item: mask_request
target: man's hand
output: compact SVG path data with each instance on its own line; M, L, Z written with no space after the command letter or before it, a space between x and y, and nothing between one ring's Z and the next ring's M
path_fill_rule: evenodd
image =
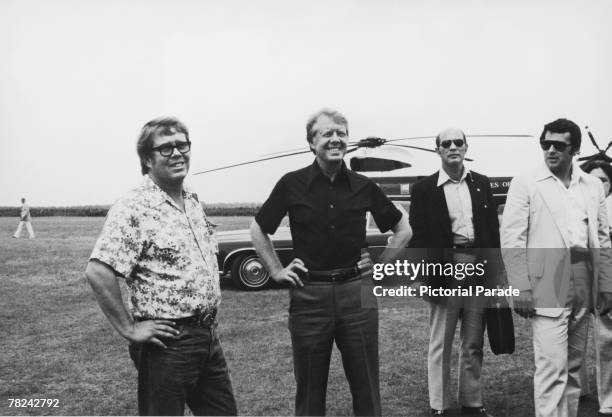
M176 339L180 332L174 327L175 323L168 320L145 320L147 321L135 322L126 336L126 338L132 342L139 343L151 343L166 350L167 346L158 338L165 338Z
M577 319L588 313L586 305L588 300L590 296L586 293L586 289L582 287L575 287L575 293L572 305L571 318Z
M599 297L598 304L597 304L599 315L602 316L608 314L611 310L612 312L612 293L608 292L600 292Z
M516 313L521 316L525 318L532 318L535 314L535 309L533 305L533 298L531 290L524 290L520 292L519 296L513 298L513 308Z
M371 274L373 269L373 263L370 256L369 252L365 250L364 249L361 253L361 257L357 264L357 268L359 269L360 274L365 275Z
M295 287L303 287L304 285L295 271L296 270L300 270L303 272L308 272L302 260L298 258L294 258L287 266L283 268L278 270L271 274L272 279L278 283L288 282Z

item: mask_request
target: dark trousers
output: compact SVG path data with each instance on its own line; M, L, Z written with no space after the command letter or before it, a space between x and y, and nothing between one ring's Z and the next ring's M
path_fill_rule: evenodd
M368 278L363 285L361 279L340 283L305 283L305 287L291 289L289 328L291 333L295 376L297 384L295 414L299 416L308 415L325 415L325 402L330 360L334 339L341 353L344 370L349 384L353 400L353 409L356 416L381 416L379 380L378 331L378 312L374 295Z
M187 325L178 327L181 332L179 340L161 339L168 348L163 349L151 344L131 344L129 351L138 371L138 406L140 415L184 415L185 402L195 415L236 415L237 411L228 369L221 346L214 327L196 327Z

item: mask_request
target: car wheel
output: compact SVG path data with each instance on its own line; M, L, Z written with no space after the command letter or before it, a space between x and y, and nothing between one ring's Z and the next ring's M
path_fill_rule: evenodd
M264 266L260 258L255 254L243 254L236 257L232 263L231 276L233 282L240 288L248 290L255 290L263 288L267 285L270 279L270 275Z

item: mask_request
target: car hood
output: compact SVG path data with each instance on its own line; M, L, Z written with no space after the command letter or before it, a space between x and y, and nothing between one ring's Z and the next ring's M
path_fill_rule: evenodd
M224 231L216 233L217 240L220 242L245 241L251 241L250 229L237 229L239 230ZM274 240L291 240L290 228L286 226L282 226L277 229L275 234L270 236ZM367 235L376 235L381 233L377 230L373 229L367 229L366 231Z
M242 241L242 242L251 240L250 229L239 229L236 230L217 232L216 235L218 241L223 242ZM271 236L275 239L286 239L291 240L291 236L289 227L278 227L276 233Z

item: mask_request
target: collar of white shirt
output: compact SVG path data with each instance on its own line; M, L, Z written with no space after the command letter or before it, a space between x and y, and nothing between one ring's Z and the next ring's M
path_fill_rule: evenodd
M550 170L546 164L542 163L539 167L536 173L536 180L543 180L552 177L556 180L560 181ZM579 166L575 161L572 164L572 171L570 179L570 184L576 184L579 180L584 179L584 176L587 175Z
M465 180L465 178L469 175L471 175L469 169L465 166L464 165L462 175L459 181L452 180L443 168L439 170L439 175L437 183L437 187L441 187L440 186L445 184L450 181L452 182L459 183Z

